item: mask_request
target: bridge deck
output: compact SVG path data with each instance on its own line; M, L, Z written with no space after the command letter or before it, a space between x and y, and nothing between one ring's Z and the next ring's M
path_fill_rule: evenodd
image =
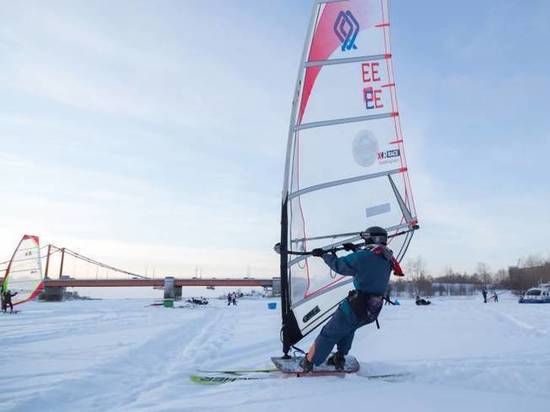
M164 287L164 279L159 279L45 279L45 286L50 287L156 287ZM175 278L175 286L215 286L224 287L222 286L234 287L238 286L243 287L273 287L273 279L217 279L213 278L205 279L191 279Z

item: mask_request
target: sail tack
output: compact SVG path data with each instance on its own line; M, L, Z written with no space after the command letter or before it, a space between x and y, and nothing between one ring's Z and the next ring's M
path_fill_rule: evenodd
M400 259L405 252L412 234L418 223L409 180L399 116L390 45L388 0L315 1L300 67L290 123L282 202L281 252L281 274L283 294L283 338L286 349L328 319L351 287L351 279L332 273L322 260L293 254L319 247L328 248L358 240L360 231L371 225L386 227L392 237L390 246Z
M13 293L18 292L12 299L13 305L24 303L37 297L44 287L41 263L39 240L38 236L24 235L17 247L8 265L4 278L2 286L3 290L9 290Z

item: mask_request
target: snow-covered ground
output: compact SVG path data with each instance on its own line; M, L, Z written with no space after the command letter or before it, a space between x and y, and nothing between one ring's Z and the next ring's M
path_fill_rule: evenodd
M362 367L359 375L243 381L217 386L205 386L190 382L189 375L199 369L271 367L269 357L280 354L279 332L280 312L266 309L268 300L240 300L238 307L226 307L224 301L214 300L207 307L168 309L148 306L149 300L113 300L54 303L33 302L23 306L18 315L0 315L0 410L31 411L282 411L404 410L409 411L501 411L550 410L550 305L521 305L512 299L485 305L476 299L433 299L433 306L419 307L406 300L398 307L385 307L380 318L381 330L368 326L358 331L352 352L360 359ZM411 374L398 382L367 380L362 374L404 372ZM301 345L308 347L309 339Z

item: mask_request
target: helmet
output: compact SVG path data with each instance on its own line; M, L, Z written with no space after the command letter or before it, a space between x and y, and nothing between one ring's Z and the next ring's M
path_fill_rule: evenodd
M381 244L386 245L388 238L388 233L383 227L373 226L368 228L364 231L360 233L361 238L365 241L366 244Z

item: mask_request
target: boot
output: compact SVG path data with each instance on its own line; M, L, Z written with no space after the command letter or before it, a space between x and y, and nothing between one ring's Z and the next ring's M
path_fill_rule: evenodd
M305 357L300 361L300 366L303 370L305 372L311 372L313 369L314 363L308 360L307 356L303 356Z
M327 365L332 365L334 366L336 370L344 370L345 364L345 356L338 352L336 352L329 357L327 361Z

